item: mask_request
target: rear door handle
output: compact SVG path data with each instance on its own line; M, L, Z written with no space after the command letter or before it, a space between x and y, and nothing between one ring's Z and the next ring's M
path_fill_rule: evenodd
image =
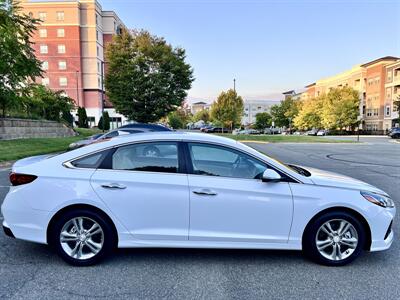
M125 189L126 187L127 186L117 183L103 183L105 184L101 184L101 187L108 189Z
M217 195L217 192L213 191L209 189L200 189L196 190L193 190L193 193L199 195L204 195L213 196Z

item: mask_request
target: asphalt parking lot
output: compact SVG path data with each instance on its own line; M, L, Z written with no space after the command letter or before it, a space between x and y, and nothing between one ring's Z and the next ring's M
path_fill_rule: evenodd
M0 233L0 299L81 299L96 298L129 299L290 299L400 299L400 244L398 238L400 230L400 221L394 223L394 229L397 235L391 249L385 252L373 253L366 253L352 264L347 266L338 268L319 266L305 259L298 251L281 251L174 249L143 249L119 250L113 257L94 267L76 268L68 266L45 246L14 240ZM391 194L399 209L400 205L400 144L392 143L385 140L369 140L361 144L250 144L255 148L288 163L292 163L324 169L349 175L375 185ZM7 170L0 170L0 204L8 189Z

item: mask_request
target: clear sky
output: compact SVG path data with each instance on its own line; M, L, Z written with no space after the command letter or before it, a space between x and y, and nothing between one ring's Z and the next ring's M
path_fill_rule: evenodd
M105 10L115 10L126 25L131 28L142 28L163 37L172 45L185 47L187 54L187 60L194 68L195 81L189 93L189 98L203 98L213 100L220 92L233 86L233 78L237 79L237 92L245 98L270 99L278 99L283 91L302 88L306 85L324 77L330 76L350 68L354 65L366 62L387 55L400 56L400 0L280 0L99 0Z

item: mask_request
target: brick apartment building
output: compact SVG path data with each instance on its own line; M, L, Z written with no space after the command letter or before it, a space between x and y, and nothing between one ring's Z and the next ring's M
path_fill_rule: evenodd
M319 80L306 86L306 91L302 94L301 99L309 99L320 95L327 92L332 88L349 86L360 92L360 116L363 121L363 129L370 131L385 131L391 128L399 125L397 121L399 117L395 109L393 102L400 96L400 59L396 57L386 56L354 67L344 72L331 77Z
M103 67L106 63L104 53L106 44L111 41L112 36L119 33L124 24L113 11L103 11L99 2L95 0L22 0L20 4L24 13L42 21L33 37L34 47L38 57L43 63L44 77L36 80L54 90L64 90L66 94L74 100L77 106L85 107L89 120L90 127L98 124L103 107L104 85L102 81L102 75L107 68ZM112 129L119 126L127 120L121 115L116 113L111 104L105 101L104 109L110 113Z

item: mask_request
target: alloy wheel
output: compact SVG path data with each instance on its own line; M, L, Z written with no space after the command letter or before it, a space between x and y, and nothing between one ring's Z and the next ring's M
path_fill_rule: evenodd
M317 232L315 241L317 249L322 256L330 260L337 261L343 260L351 256L356 249L358 244L358 235L357 231L353 225L348 221L341 219L334 219L326 222L319 228Z
M59 238L62 248L66 254L72 258L80 260L86 260L92 258L98 254L103 247L104 241L104 232L100 225L92 219L85 217L75 217L65 223L60 233L60 237Z

